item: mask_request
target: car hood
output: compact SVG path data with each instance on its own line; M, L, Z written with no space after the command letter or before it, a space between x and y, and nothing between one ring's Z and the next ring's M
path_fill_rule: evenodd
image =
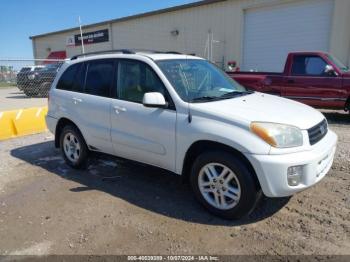
M190 107L192 115L199 114L206 114L211 115L211 118L220 118L232 122L234 122L249 126L251 122L255 121L279 123L296 126L301 129L309 129L322 121L324 117L320 112L306 105L287 99L276 96L255 92L255 93L240 97L229 99L203 103L191 103Z

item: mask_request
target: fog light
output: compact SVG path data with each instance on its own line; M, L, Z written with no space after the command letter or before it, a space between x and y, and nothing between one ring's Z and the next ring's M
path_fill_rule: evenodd
M287 171L288 185L291 186L298 186L300 184L303 172L303 166L291 166L293 167L289 167Z

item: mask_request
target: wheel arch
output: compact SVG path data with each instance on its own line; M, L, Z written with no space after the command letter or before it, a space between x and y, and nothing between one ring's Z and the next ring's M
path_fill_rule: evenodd
M184 162L183 160L182 175L186 180L189 176L192 165L196 158L203 152L209 150L217 150L227 152L232 154L246 164L247 167L252 174L253 174L255 183L258 188L261 188L257 175L254 168L248 159L238 150L232 147L218 142L206 140L201 140L193 143L188 149L185 155Z
M67 118L64 117L60 119L59 120L56 126L55 133L55 147L58 148L60 147L60 136L63 129L66 125L71 125L77 128L77 129L80 133L86 142L86 140L83 134L78 126L71 120Z

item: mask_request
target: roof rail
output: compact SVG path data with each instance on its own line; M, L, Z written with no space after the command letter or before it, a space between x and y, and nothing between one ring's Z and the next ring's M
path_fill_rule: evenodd
M82 54L76 55L71 57L71 60L75 60L80 57L90 56L92 55L105 54L114 53L131 54L135 54L135 52L131 50L127 49L119 49L117 50L113 50L99 51L93 52Z
M158 54L183 54L183 53L175 51L161 51L157 50L143 49L131 49L129 50L135 53L141 53Z
M183 53L175 51L163 51L165 52L160 52L158 53L169 54L179 54L179 55L183 54Z
M146 53L153 54L179 54L179 55L183 54L183 53L175 51L159 51L155 50L139 49L118 49L116 50L111 50L99 51L82 54L76 55L71 57L70 60L75 60L79 58L79 57L83 57L87 56L103 54L117 53L128 54Z

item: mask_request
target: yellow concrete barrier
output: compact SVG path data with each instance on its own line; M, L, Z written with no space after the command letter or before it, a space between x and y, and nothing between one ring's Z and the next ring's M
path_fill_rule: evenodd
M9 111L0 112L0 140L4 140L10 138L32 134L39 133L47 130L45 119L47 112L47 107L40 107L34 108L21 109Z
M4 112L0 112L0 140L2 140L14 137L16 136L17 132L14 125L13 120L16 116L17 115L17 111L8 111Z

